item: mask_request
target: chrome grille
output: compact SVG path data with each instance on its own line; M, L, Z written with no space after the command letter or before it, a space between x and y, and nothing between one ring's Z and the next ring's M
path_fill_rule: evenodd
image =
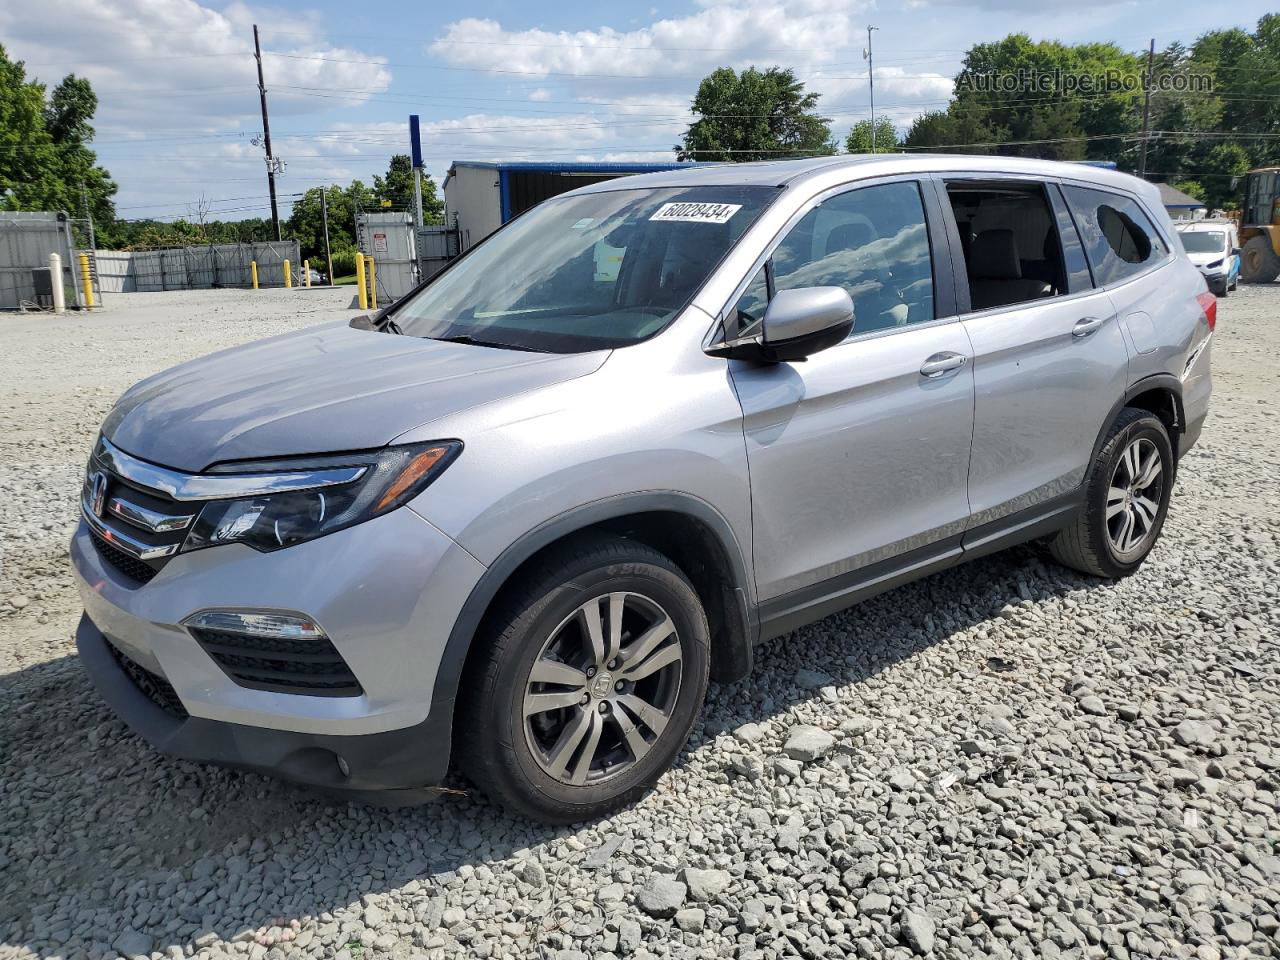
M103 539L91 528L90 535L95 547L98 551L102 558L131 580L141 584L149 582L159 572L156 568L119 550Z
M200 503L177 501L158 489L147 488L121 476L112 469L112 459L106 452L105 441L100 440L88 465L82 498L82 513L90 529L95 546L102 557L126 576L140 584L148 582L180 549L188 530L199 511Z

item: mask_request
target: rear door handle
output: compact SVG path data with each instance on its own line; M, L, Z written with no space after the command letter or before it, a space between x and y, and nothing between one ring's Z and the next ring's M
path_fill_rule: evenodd
M1072 336L1078 338L1086 337L1097 331L1105 322L1105 318L1095 317L1086 317L1077 321L1072 330Z
M956 353L945 352L932 355L923 363L920 369L920 373L927 378L938 378L950 371L957 370L967 362L968 357Z

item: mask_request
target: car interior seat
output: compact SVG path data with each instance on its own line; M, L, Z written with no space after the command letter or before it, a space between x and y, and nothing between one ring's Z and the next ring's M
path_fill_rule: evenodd
M1042 280L1023 276L1014 232L1009 229L988 229L978 234L972 242L969 272L971 303L973 309L977 310L1047 297L1052 294L1052 285Z

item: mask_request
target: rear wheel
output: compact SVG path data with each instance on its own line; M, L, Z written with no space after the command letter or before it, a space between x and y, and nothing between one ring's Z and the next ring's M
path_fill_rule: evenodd
M1251 238L1243 248L1240 277L1245 283L1269 283L1275 281L1280 274L1280 258L1273 249L1271 238L1265 234Z
M516 813L547 823L571 823L602 816L638 798L668 768L688 738L705 694L709 667L707 621L698 596L683 574L663 555L642 545L620 540L599 540L554 553L510 598L490 624L484 657L469 667L461 697L457 756L462 771L493 800Z
M1086 478L1085 501L1074 522L1056 535L1049 545L1054 557L1066 565L1092 575L1116 578L1135 572L1150 552L1160 534L1167 513L1175 466L1171 442L1163 422L1151 412L1125 407L1112 426Z

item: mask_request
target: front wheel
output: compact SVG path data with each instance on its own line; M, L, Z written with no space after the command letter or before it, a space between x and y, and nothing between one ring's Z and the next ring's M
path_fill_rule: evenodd
M477 642L485 644L463 680L456 754L462 771L495 802L516 813L545 823L566 824L600 817L635 800L669 767L689 736L705 694L709 665L707 620L697 594L681 571L667 557L639 543L603 538L551 553L512 593Z
M1049 545L1052 553L1062 564L1092 575L1116 578L1133 573L1147 557L1160 534L1166 516L1173 483L1175 464L1170 438L1163 422L1149 411L1126 407L1116 418L1085 479L1085 502L1071 525L1058 533Z

